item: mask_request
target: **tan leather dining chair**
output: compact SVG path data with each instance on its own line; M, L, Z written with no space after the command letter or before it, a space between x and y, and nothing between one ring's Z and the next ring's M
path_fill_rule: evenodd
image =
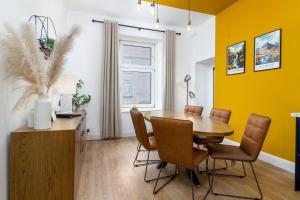
M149 136L144 119L144 118L141 112L139 112L137 108L132 108L130 111L131 116L137 140L138 140L138 145L137 152L133 165L136 167L142 166L146 166L144 179L146 183L147 182L151 181L146 179L147 173L148 165L157 163L160 161L158 160L149 160L150 152L156 150L156 144L154 136ZM148 152L147 159L145 160L138 160L138 156L141 151L146 151ZM140 150L142 146L146 150Z
M194 194L193 175L192 170L194 170L200 163L208 158L208 152L203 150L193 148L193 123L190 121L170 119L161 118L155 117L151 117L151 121L153 128L156 141L157 148L160 159L164 162L169 163L176 165L175 174L163 185L157 189L157 185L162 169L161 167L153 192L153 195L157 193L172 180L179 174L176 173L179 166L190 170L191 171L190 175L192 184L192 196L194 200ZM210 190L207 191L204 198L206 198Z
M252 199L262 199L263 197L252 163L256 161L261 150L266 136L268 132L271 122L271 118L255 114L251 114L248 120L244 133L240 146L236 146L217 144L208 144L207 147L210 155L213 159L212 184L211 192L215 195L219 195L224 196L237 198ZM259 198L246 197L228 194L218 193L213 191L214 176L215 162L218 159L236 161L242 162L244 171L244 175L246 176L245 171L244 162L250 163L251 168L260 194ZM228 176L233 176L232 174Z
M142 166L146 166L145 170L144 179L145 182L149 182L157 179L147 179L148 164L149 165L153 164L157 164L161 161L159 160L151 160L149 159L150 155L150 152L153 151L157 150L155 138L154 138L153 134L149 133L147 133L147 130L144 118L142 113L138 111L138 109L134 107L130 111L131 116L136 136L137 139L139 143L136 156L133 165L136 167ZM139 160L137 159L140 151L144 151L148 152L147 159L145 160ZM171 177L169 176L164 176L166 177L161 177L161 179ZM146 150L140 150L142 146ZM138 162L139 164L136 163Z
M210 118L221 121L222 122L228 124L230 119L231 113L231 111L229 110L224 109L212 108L210 114ZM212 143L222 143L224 139L224 137L206 136L199 137L198 135L198 137L194 137L194 143L198 145L198 147L201 145L206 145ZM223 170L227 169L228 166L226 161L225 159L225 165L227 165L223 168L217 169L214 170ZM201 171L199 172L203 172L205 171Z
M186 105L184 109L184 112L188 114L192 114L194 115L201 116L203 111L203 107L201 106L194 106Z
M229 110L214 108L212 108L210 114L210 118L212 118L216 120L218 120L224 123L228 124L230 119L231 113L231 111ZM194 138L194 142L197 144L202 145L210 143L220 143L223 141L224 137L202 137L200 138Z

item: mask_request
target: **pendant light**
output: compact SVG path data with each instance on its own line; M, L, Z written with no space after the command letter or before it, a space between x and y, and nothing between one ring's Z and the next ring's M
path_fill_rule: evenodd
M138 0L138 8L137 6L138 11L141 11L142 7L142 0Z
M155 0L153 0L150 7L150 11L151 15L153 15L154 17L155 13Z
M158 0L157 0L156 5L157 3L157 9L156 20L155 27L158 28L160 27L159 12L159 9Z
M190 32L191 32L192 28L191 24L192 26L191 21L191 0L189 0L189 5L188 18L187 31Z

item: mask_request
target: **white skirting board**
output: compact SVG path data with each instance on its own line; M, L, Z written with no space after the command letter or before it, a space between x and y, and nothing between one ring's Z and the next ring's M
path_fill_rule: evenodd
M281 158L264 152L261 152L258 159L266 162L270 164L278 167L287 171L292 172L290 173L295 173L295 163ZM231 140L225 139L224 138L223 144L238 146L241 145L237 142L235 142Z

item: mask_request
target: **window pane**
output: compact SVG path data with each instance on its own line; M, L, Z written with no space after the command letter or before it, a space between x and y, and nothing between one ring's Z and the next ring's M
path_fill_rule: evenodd
M123 80L122 87L123 85L122 99L123 105L128 105L147 104L151 104L151 72L139 72L127 71L123 71Z
M122 64L133 65L151 66L151 47L134 46L128 45L123 45L122 52Z

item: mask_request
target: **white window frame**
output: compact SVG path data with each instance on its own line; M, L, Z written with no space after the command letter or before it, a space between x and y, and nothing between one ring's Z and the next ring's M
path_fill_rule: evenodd
M156 61L155 57L156 53L155 43L141 42L137 42L125 40L121 40L120 43L120 92L120 96L121 108L130 108L134 106L141 108L155 108L155 83L156 77L155 71ZM132 72L151 73L151 103L149 104L123 104L123 89L122 85L123 81L123 72L127 72L125 71ZM122 49L123 45L134 46L151 48L151 66L134 65L124 64L122 62Z

